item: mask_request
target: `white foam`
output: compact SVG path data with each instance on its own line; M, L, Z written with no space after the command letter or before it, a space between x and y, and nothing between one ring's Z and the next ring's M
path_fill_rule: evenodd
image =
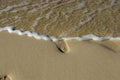
M39 39L45 40L49 40L56 41L61 39L68 40L77 40L81 41L88 40L100 41L105 40L120 40L120 37L111 37L113 36L100 37L93 34L83 35L85 36L79 37L70 37L58 38L54 36L50 36L44 35L42 33L42 35L35 32L25 31L15 30L13 26L6 26L8 27L0 28L0 32L4 31L8 31L10 33L14 33L20 35L20 36L25 35L29 37L34 37L36 39L41 40Z

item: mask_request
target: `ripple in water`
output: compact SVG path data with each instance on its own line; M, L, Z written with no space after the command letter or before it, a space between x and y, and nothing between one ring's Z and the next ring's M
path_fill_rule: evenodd
M15 26L15 28L21 30L26 31L31 31L48 35L52 36L63 37L76 37L85 35L90 34L94 34L100 36L120 36L119 26L120 24L119 16L120 18L120 1L118 0L74 0L11 0L7 2L4 0L5 1L0 1L0 25L1 27L10 26Z

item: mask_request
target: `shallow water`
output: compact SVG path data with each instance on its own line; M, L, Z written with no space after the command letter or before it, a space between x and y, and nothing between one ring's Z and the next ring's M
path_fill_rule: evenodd
M31 31L47 35L51 36L64 37L76 37L85 35L89 34L93 34L99 36L120 36L119 26L120 24L120 19L119 21L120 15L120 0L12 0L8 1L2 0L0 2L0 26L2 27L9 26L13 26L17 29L24 31Z

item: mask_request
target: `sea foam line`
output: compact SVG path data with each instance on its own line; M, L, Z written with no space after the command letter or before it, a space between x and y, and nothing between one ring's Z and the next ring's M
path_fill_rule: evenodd
M46 40L57 41L62 39L65 40L77 40L81 41L88 40L100 41L105 40L120 40L120 37L111 37L113 36L100 37L93 34L83 35L85 36L79 37L68 37L58 38L54 36L49 36L41 34L39 34L35 32L25 31L17 30L13 29L16 27L10 26L6 26L8 27L0 28L0 32L4 31L8 31L9 33L13 33L17 34L21 36L23 35L27 35L29 37L34 37L36 39L41 40L39 39Z

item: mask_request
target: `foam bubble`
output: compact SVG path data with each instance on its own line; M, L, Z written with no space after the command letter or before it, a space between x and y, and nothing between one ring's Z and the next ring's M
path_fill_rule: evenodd
M57 41L61 39L66 40L66 41L69 40L76 40L80 41L89 40L99 41L106 40L120 40L120 37L111 37L113 36L100 37L93 34L83 35L85 36L79 37L68 37L58 38L54 36L49 36L41 34L39 34L35 32L25 31L15 30L13 26L6 26L8 27L0 28L0 32L4 31L8 31L9 33L13 33L17 34L21 36L23 35L27 35L29 37L34 37L36 39L40 40L40 39L44 40L48 40Z

